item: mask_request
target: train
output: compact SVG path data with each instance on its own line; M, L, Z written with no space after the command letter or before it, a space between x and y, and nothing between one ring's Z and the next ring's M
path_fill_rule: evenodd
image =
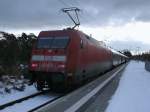
M29 67L29 70L32 75L31 82L36 84L36 88L41 91L45 88L56 89L60 88L64 88L66 89L72 87L74 87L81 84L85 81L104 73L105 72L123 63L127 62L128 58L128 57L119 52L118 52L107 47L106 46L95 39L87 35L81 31L73 29L62 29L64 30L45 31L41 31L38 36L36 43L33 46Z

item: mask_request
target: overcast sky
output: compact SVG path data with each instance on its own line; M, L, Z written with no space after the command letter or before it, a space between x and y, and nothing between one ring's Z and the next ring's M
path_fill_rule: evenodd
M72 23L65 14L62 13L60 9L66 7L77 7L81 9L79 16L81 21L81 25L79 29L88 34L92 34L93 37L99 40L103 40L110 45L118 49L124 49L126 48L135 49L139 46L141 50L148 50L150 47L150 0L0 0L0 31L4 31L16 33L27 32L33 32L38 34L39 31L44 30L61 29L67 26L72 26Z

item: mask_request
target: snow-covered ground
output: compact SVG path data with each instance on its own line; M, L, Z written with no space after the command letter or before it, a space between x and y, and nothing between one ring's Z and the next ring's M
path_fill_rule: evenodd
M123 74L120 80L119 85L115 93L112 98L109 102L109 104L106 110L106 112L150 112L150 72L146 71L144 67L145 67L145 63L141 62L134 61L130 61L130 62L123 73Z
M14 100L22 98L26 96L33 95L31 94L37 93L37 91L35 87L33 86L26 86L26 89L23 91L12 90L11 93L0 94L0 105L7 103L11 101L15 101Z
M0 110L0 112L27 112L36 107L40 106L40 105L45 103L56 98L57 97L58 97L57 93L55 96L54 94L52 95L49 93L47 93L47 94L34 97L34 98L24 101L20 103L18 103L14 105L9 107L2 110Z

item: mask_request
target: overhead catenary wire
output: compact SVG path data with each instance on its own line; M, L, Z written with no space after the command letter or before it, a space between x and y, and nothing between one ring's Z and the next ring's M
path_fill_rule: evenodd
M92 18L90 18L89 13L87 12L87 9L85 9L81 4L82 4L81 1L78 0L58 0L61 4L63 4L65 7L78 7L79 8L82 10L80 11L81 13L79 13L79 15L83 21L85 21L86 23L89 23L90 21L93 21L93 19L92 18L94 18L96 21L97 17L94 16L92 16ZM88 18L86 18L88 16ZM82 13L82 14L81 13ZM85 16L86 16L86 17Z
M70 1L64 0L56 0L63 5L65 7L78 7L80 10L80 12L78 12L78 17L76 17L77 22L80 16L81 22L81 23L86 24L84 25L88 24L88 23L93 21L92 17L91 19L89 14L90 13L88 13L86 8L84 7L83 6L81 2L82 1L76 0L68 0ZM96 17L95 19L97 19Z
M65 7L74 7L74 6L78 6L80 8L81 11L78 13L79 15L83 21L89 22L89 20L87 20L87 18L85 18L85 16L83 16L82 14L85 14L85 13L83 13L83 10L86 10L80 5L79 1L75 0L73 2L68 2L67 3L64 0L56 0L61 3L63 6L65 6ZM78 17L77 17L78 20ZM80 12L82 12L80 13ZM74 4L73 3L74 3ZM83 10L82 9L83 9ZM81 13L82 13L82 14Z
M82 20L88 23L89 21L93 21L92 19L91 20L88 20L88 19L91 19L89 18L87 19L85 16L87 14L87 15L90 15L86 12L86 9L81 5L81 1L78 0L73 0L74 2L72 2L76 4L76 6L78 6L82 10L80 11L81 13L79 13L80 18L81 17ZM79 2L80 2L80 3ZM82 14L81 14L82 13ZM85 13L86 13L86 14Z
M71 7L67 8L63 8L62 11L68 15L75 25L73 25L75 26L71 28L73 29L78 26L80 25L79 17L78 16L78 12L81 10L79 8L75 7ZM75 14L76 19L74 18L73 17L70 13L72 12L76 13Z

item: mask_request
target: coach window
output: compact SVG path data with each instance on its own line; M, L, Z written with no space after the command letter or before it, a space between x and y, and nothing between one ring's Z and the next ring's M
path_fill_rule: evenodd
M84 48L83 40L81 38L80 44L80 48Z

